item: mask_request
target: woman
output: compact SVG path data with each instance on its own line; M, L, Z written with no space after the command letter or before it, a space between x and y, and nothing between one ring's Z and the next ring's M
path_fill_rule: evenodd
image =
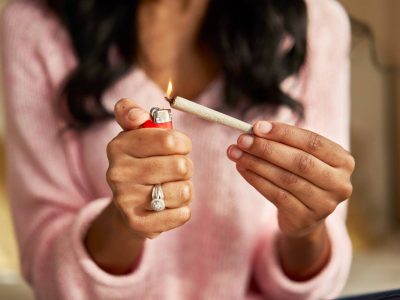
M341 203L351 195L351 177L355 161L343 147L348 148L348 63L349 27L345 13L334 0L251 1L121 1L82 1L13 1L6 9L3 18L8 134L8 159L11 196L24 276L33 287L39 299L280 299L319 299L336 297L344 285L350 264L351 248L345 226L346 203ZM140 128L151 107L163 106L164 87L171 77L177 94L254 122L254 134L248 135L174 111L174 130ZM160 183L165 196L166 209L158 212L151 210L151 192ZM115 105L115 119L109 118Z

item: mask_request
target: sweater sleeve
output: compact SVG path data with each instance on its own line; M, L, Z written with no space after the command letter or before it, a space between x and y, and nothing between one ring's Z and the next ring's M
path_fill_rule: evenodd
M50 79L48 64L55 63L59 54L49 50L54 42L48 33L50 26L45 12L26 2L13 1L5 10L2 16L2 51L3 55L6 107L8 185L20 253L23 277L33 286L37 299L116 299L135 283L143 281L143 269L142 264L131 274L123 276L113 276L102 271L91 259L87 253L82 241L90 222L104 209L111 199L96 199L92 196L84 175L79 161L78 140L74 133L60 131L65 126L58 115L56 105L57 92ZM142 296L137 288L137 300ZM48 50L45 54L42 49Z
M305 121L301 126L318 133L340 144L347 149L349 148L349 60L350 28L348 18L344 10L336 1L326 0L308 0L309 20L309 51L304 73L303 91L301 99L305 109ZM339 295L347 280L351 262L351 243L349 239L345 224L347 205L347 201L340 204L335 211L327 220L327 227L331 245L331 256L330 260L323 270L312 279L302 282L297 282L290 279L285 275L278 260L278 255L276 247L276 237L280 233L276 219L269 224L269 230L261 240L255 260L255 277L259 286L267 297L273 299L332 299Z

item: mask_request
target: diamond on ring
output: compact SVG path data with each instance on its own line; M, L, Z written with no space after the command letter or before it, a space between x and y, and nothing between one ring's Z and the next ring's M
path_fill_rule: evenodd
M151 206L152 210L157 211L161 211L165 209L165 206L164 195L160 184L158 184L154 186L152 190L152 197Z

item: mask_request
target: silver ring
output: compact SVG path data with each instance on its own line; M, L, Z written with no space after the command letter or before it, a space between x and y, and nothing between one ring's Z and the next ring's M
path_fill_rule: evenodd
M164 210L165 208L164 194L162 190L162 188L160 184L156 184L158 185L154 185L152 191L152 196L151 207L153 211L157 211L158 212Z

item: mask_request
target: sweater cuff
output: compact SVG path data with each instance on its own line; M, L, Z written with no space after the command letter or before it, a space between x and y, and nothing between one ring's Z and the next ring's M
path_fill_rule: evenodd
M295 297L297 299L332 299L338 296L344 287L348 276L351 262L351 244L344 222L334 216L330 216L326 221L327 230L331 246L331 256L329 261L325 267L314 277L305 281L294 281L286 276L280 264L277 246L277 237L280 231L276 221L270 226L276 227L271 230L264 243L260 248L255 262L256 264L255 269L257 281L262 289L268 292L268 296L274 298L287 299Z
M83 241L88 230L92 222L105 208L110 202L110 198L102 198L91 202L81 209L73 225L72 232L72 246L77 262L86 274L92 279L98 283L103 285L119 287L131 285L137 282L143 282L144 276L147 272L147 268L145 266L149 264L143 262L147 259L145 250L142 251L141 257L134 270L130 273L123 275L117 275L109 274L98 266L92 259L87 251Z

